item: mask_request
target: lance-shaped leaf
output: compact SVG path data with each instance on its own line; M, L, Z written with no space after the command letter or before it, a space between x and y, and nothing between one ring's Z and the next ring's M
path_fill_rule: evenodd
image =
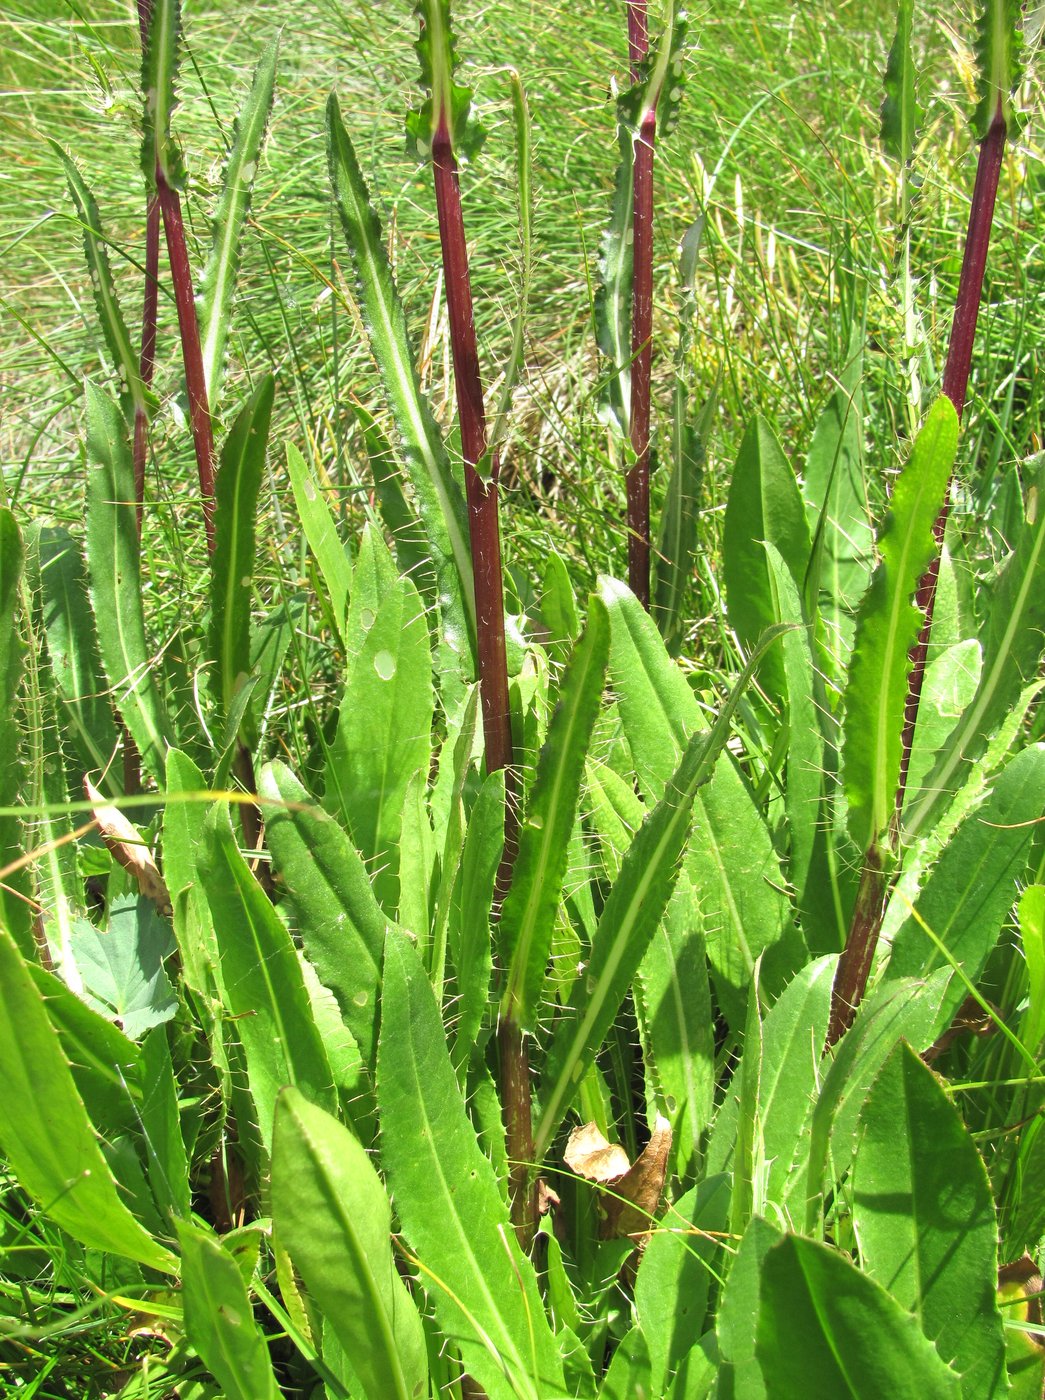
M947 1093L931 1071L905 1043L895 1048L878 1076L861 1113L861 1131L854 1172L853 1218L863 1269L885 1287L895 1300L915 1315L940 1357L962 1376L962 1393L970 1400L1007 1394L1004 1339L997 1303L998 1226L985 1166Z
M723 567L730 621L744 646L753 646L765 628L780 620L774 610L774 591L765 545L770 543L777 549L798 587L802 586L811 550L803 502L794 471L771 429L762 418L756 417L747 428L734 466L724 520ZM761 675L762 682L779 698L787 694L783 657L777 649L767 656Z
M768 1250L761 1267L756 1354L769 1395L801 1395L807 1400L877 1400L887 1395L893 1400L959 1400L961 1384L920 1330L915 1317L833 1248L789 1235Z
M273 404L274 379L266 374L237 417L224 444L216 485L215 548L212 560L210 644L214 689L226 718L231 715L238 693L249 675L251 660L250 610L256 549L255 522Z
M462 493L454 478L445 446L426 399L422 394L407 334L405 315L394 284L381 229L353 147L342 122L336 95L332 93L327 106L331 178L340 219L353 259L368 334L400 436L401 445L421 521L425 529L438 580L439 600L447 642L460 657L470 659L474 655L475 609L471 561Z
M43 995L9 933L0 926L0 1059L4 1065L5 1091L0 1098L0 1145L7 1163L25 1190L56 1223L89 1247L110 1252L171 1273L176 1265L170 1252L150 1236L125 1206L99 1144L44 1004Z
M594 594L590 600L587 626L569 664L541 754L524 821L521 826L512 884L501 915L502 963L508 969L500 1013L528 1031L532 1028L541 999L556 913L561 899L571 833L575 819L586 757L598 712L608 662L609 624L605 606Z
M995 118L1002 119L1011 133L1019 124L1019 113L1012 101L1012 96L1019 84L1022 71L1022 17L1024 8L1018 0L984 0L978 19L976 48L978 103L972 119L976 134L982 141Z
M143 765L159 783L163 778L164 754L172 736L155 678L155 668L146 643L140 580L140 545L136 522L133 472L124 419L113 399L88 381L86 387L89 471L87 494L87 554L92 601L102 661L119 711L140 752Z
M213 412L219 397L224 373L226 343L243 242L243 232L272 103L279 41L277 37L268 45L257 66L250 91L237 118L213 227L211 249L200 285L200 336L208 403Z
M421 84L428 94L422 106L408 114L406 124L408 149L421 161L429 159L435 134L442 125L449 135L455 157L460 161L475 158L486 135L472 107L472 90L454 81L458 58L452 26L449 0L417 0L415 11L421 23L421 35L415 46L421 69Z
M564 1382L556 1343L547 1321L531 1262L521 1252L491 1163L480 1148L449 1059L440 1012L420 957L404 939L389 939L386 949L377 1081L381 1128L381 1154L406 1240L419 1259L424 1281L445 1336L454 1336L464 1367L492 1399L561 1395Z
M942 396L933 406L915 442L910 458L894 486L887 523L879 541L881 559L860 609L846 695L843 750L850 833L862 852L884 833L893 811L900 770L902 730L911 652L923 618L911 599L936 547L932 528L943 500L957 448L958 420L952 404Z
M762 654L785 630L779 627L766 634L741 673L711 730L694 734L661 800L647 817L623 859L621 869L601 914L585 972L573 985L569 1002L553 1029L542 1086L542 1111L535 1129L535 1157L540 1162L613 1023L671 895L689 832L694 802L699 788L709 780L730 732L732 716Z
M388 909L398 907L399 846L408 786L415 773L428 774L431 758L431 735L434 706L430 642L423 604L410 579L395 578L374 611L362 617L364 641L349 665L335 734L328 753L326 805L344 821L364 858L373 863L377 891Z
M110 263L107 244L97 204L91 191L74 163L57 142L51 139L50 144L61 159L82 232L86 260L104 342L131 414L147 411L151 398L141 378L139 360L133 349L118 297Z
M387 1193L363 1146L344 1126L289 1087L281 1094L277 1105L271 1191L274 1238L288 1252L313 1301L345 1350L368 1400L411 1400L427 1394L427 1357L420 1316L396 1269L391 1244L391 1209Z
M918 831L956 790L969 766L984 754L988 741L1015 707L1023 688L1034 680L1045 643L1045 453L1036 459L1027 497L1026 519L1013 552L992 592L991 604L980 635L983 658L978 688L923 785L923 793L907 823L909 831Z
M263 1141L270 1147L276 1096L288 1084L298 1086L311 1101L333 1110L337 1104L331 1068L311 1011L300 962L288 932L238 850L227 808L222 803L211 811L204 826L198 869L211 911L220 958L224 1000L231 1015L237 1018L237 1032L245 1050L250 1088Z
M106 772L115 753L118 739L99 656L94 621L89 607L87 582L82 553L70 533L61 527L43 527L39 534L39 563L43 622L53 677L61 697L66 736L73 738L84 768Z
M953 960L972 983L979 979L1017 897L1042 809L1042 794L1045 790L1045 745L1036 744L1019 753L1002 769L986 799L965 817L934 865L911 913L893 937L887 977L927 975ZM956 1013L966 994L966 983L955 978L943 1005Z
M363 861L338 823L319 809L285 765L275 761L263 767L259 779L259 798L264 805L267 840L276 869L287 888L304 948L322 984L332 992L367 1065L373 1068L377 1043L377 1006L386 931L393 928L376 901Z
M315 471L294 445L287 443L287 465L298 517L326 588L330 611L339 641L345 642L345 621L352 580L351 558L338 533L336 521L324 495Z
M237 1260L216 1235L185 1222L178 1225L182 1257L182 1292L187 1339L220 1384L226 1400L278 1400L280 1395L265 1337L253 1314L249 1294Z
M144 95L142 167L148 189L154 190L158 173L173 190L183 188L186 177L180 150L172 135L171 124L177 101L176 89L181 31L181 0L152 0L147 41L143 55L142 90Z
M658 134L668 134L677 117L684 66L683 52L687 29L685 13L676 9L675 0L668 0L661 41L652 57L643 65L638 82L623 93L617 103L619 159L609 226L603 239L599 269L600 281L595 300L595 321L598 346L609 362L609 372L603 387L602 411L607 420L616 422L625 438L629 433L631 394L631 329L633 274L635 144L645 115L656 110Z
M0 511L0 803L7 808L14 805L22 789L24 774L19 752L19 725L16 715L16 700L22 676L25 647L17 622L24 561L22 538L13 514L3 507ZM19 870L0 882L0 920L16 939L24 954L33 956L34 942L29 913L30 909L28 875ZM17 816L0 817L0 857L5 865L24 854L25 838Z
M724 1014L738 1031L742 1027L747 1005L747 991L756 958L762 954L762 987L771 996L780 989L803 959L784 879L767 824L729 753L721 757L706 788L696 795L694 826L686 857L687 875L699 893L708 954ZM624 728L641 787L650 798L660 798L692 733L706 724L694 694L678 665L670 658L652 620L629 591L614 580L602 580L601 592L611 618L610 674Z
M912 49L912 28L914 0L899 0L897 7L897 26L888 59L884 82L885 95L881 111L881 140L885 152L903 166L913 157L917 128L921 117L916 94L916 73Z

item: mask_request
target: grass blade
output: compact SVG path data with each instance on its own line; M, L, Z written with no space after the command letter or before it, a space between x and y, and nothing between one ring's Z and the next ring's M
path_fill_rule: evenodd
M201 346L208 403L213 412L220 397L225 365L225 350L243 242L243 232L252 197L253 185L272 105L279 41L278 37L267 46L257 66L251 89L238 116L214 222L211 249L200 285L199 312Z
M391 1207L383 1185L360 1141L332 1117L289 1088L281 1093L277 1106L272 1173L272 1210L275 1239L286 1249L328 1327L337 1335L369 1400L410 1400L427 1393L428 1368L424 1334L416 1307L397 1272L391 1246Z

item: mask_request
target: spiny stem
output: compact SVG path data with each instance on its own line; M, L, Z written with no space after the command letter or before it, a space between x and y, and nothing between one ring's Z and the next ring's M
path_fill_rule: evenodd
M158 277L160 222L160 209L157 196L149 197L147 208L145 265L145 280L142 321L142 339L139 363L139 371L143 385L148 389L153 383L157 337ZM148 445L148 419L144 408L138 408L135 413L133 447L133 463L138 534L141 535L145 474Z
M879 847L874 843L866 853L846 944L839 961L833 986L826 1044L828 1048L834 1045L851 1025L864 994L880 932L884 908L887 880Z

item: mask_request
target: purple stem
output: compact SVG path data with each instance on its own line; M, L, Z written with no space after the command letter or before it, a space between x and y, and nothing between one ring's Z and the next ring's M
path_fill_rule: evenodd
M513 772L513 747L507 673L498 501L499 461L495 452L488 481L483 479L476 468L487 452L487 433L457 164L446 119L439 120L431 148L464 466L475 596L478 665L487 772L506 771L506 796L504 852L498 873L497 889L500 900L508 888L515 853L517 818ZM520 1027L504 1020L499 1029L503 1109L506 1123L513 1224L526 1247L536 1227L536 1193L530 1181L530 1166L534 1157L528 1052Z

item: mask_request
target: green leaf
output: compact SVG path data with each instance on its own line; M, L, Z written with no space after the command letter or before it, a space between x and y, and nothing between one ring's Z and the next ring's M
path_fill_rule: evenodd
M87 554L92 602L102 661L119 711L138 748L144 768L158 781L162 783L165 752L172 735L156 683L154 662L146 642L140 578L140 542L137 534L133 472L123 418L112 398L88 381L86 387L89 471L87 494Z
M350 556L338 534L336 522L323 494L316 472L294 445L287 443L287 463L297 514L310 549L315 558L327 592L331 613L339 639L344 642L348 600L351 592L352 568Z
M654 1377L647 1338L640 1327L634 1325L619 1343L598 1393L599 1400L652 1400Z
M0 1100L0 1141L5 1159L25 1190L56 1223L89 1247L107 1251L167 1272L174 1272L174 1257L145 1231L124 1204L105 1160L44 1005L43 996L9 933L0 926L0 1061L4 1065L5 1091Z
M774 613L772 584L764 544L775 545L797 586L802 587L810 557L810 542L802 498L793 469L768 424L758 416L747 427L733 470L724 520L723 569L730 621L744 647L752 647L766 628L781 619ZM760 679L776 698L784 695L786 686L782 656L776 650L768 655Z
M711 1176L681 1196L662 1217L643 1252L634 1285L635 1305L652 1360L652 1395L665 1395L666 1383L703 1334L711 1279L720 1270L724 1252L720 1241L728 1227L729 1183L725 1175Z
M933 406L913 446L911 458L894 485L887 522L878 542L881 558L861 607L846 691L843 751L845 787L849 803L849 830L859 850L865 851L884 834L893 812L900 771L902 729L910 668L909 653L917 638L923 617L911 598L936 549L933 527L945 494L957 448L958 422L952 403L942 396Z
M276 1382L265 1336L255 1319L247 1289L236 1260L215 1235L184 1222L177 1227L182 1254L182 1288L186 1338L219 1383L227 1400L279 1400L280 1390Z
M978 16L976 46L978 103L972 118L973 127L981 141L996 117L1004 121L1010 131L1019 129L1020 117L1011 100L1022 77L1022 19L1023 7L1018 0L984 0Z
M818 959L799 971L774 1003L764 1018L754 1052L760 1061L755 1114L764 1168L765 1213L786 1199L786 1191L795 1175L804 1175L810 1118L820 1079L820 1056L827 1030L832 983L837 959L829 957ZM733 1161L739 1137L741 1078L737 1073L717 1114L706 1154L706 1169L711 1172L726 1171ZM746 1045L741 1065L743 1069L747 1054Z
M447 1053L440 1013L421 959L404 940L389 939L386 949L377 1081L381 1126L381 1153L404 1234L419 1261L443 1334L455 1337L464 1367L492 1399L562 1395L563 1375L555 1341L546 1319L532 1266L520 1250L492 1166L478 1145Z
M88 1004L114 1020L131 1040L140 1039L148 1030L171 1019L177 1010L177 999L163 967L163 959L175 950L170 928L150 900L132 895L116 899L110 907L108 925L104 931L85 920L77 920L74 930L73 956L83 983L83 994Z
M141 1129L144 1143L150 1188L164 1218L176 1217L187 1220L191 1213L189 1163L181 1128L178 1094L167 1031L161 1028L149 1034L143 1043L141 1057L142 1079Z
M50 144L61 159L83 237L85 255L104 343L120 384L120 390L130 414L147 411L152 399L141 378L139 359L133 349L117 293L98 207L93 195L74 162L56 141L50 140Z
M966 816L936 862L908 918L894 936L886 975L890 978L919 975L926 976L942 965L957 964L971 983L978 981L1018 895L1042 807L1041 796L1045 788L1045 745L1038 744L1019 753L1002 769L986 799ZM945 1010L955 1014L966 995L966 982L956 978L944 1001ZM931 929L942 949L924 930Z
M908 768L905 796L905 810L930 796L925 787L929 773L943 755L947 741L955 726L975 696L982 668L982 656L979 642L972 637L945 648L927 662ZM936 613L934 613L934 635L936 628Z
M561 900L570 838L577 810L586 756L601 701L609 653L609 625L604 604L595 594L590 598L587 625L567 668L542 750L521 828L511 888L503 906L500 923L501 961L507 971L500 1013L527 1031L533 1028L542 995L556 913Z
M683 871L640 966L633 991L639 1018L646 1072L656 1085L661 1111L672 1125L672 1161L681 1180L691 1179L697 1170L701 1146L712 1115L715 1081L714 1024L704 942L699 933L699 900Z
M958 1376L945 1365L910 1313L835 1250L810 1240L790 1235L770 1248L762 1264L756 1354L770 1394L803 1396L805 1400L879 1400L886 1395L892 1400L942 1400L962 1394Z
M1027 970L1028 990L1028 1003L1020 1030L1022 1044L1033 1054L1037 1054L1045 1034L1045 885L1035 884L1024 889L1018 904L1018 919L1021 945Z
M257 66L250 91L236 121L231 148L225 168L222 189L214 219L211 248L200 286L199 306L200 338L208 403L213 413L220 398L225 366L225 351L241 255L245 222L250 206L254 181L272 105L279 41L278 37L268 44Z
M378 998L386 932L394 928L375 898L363 861L339 825L318 807L286 767L277 761L264 766L259 777L259 797L264 805L267 840L276 869L285 883L305 950L322 983L333 993L367 1066L373 1067L376 1055Z
M824 652L836 685L844 679L846 662L852 641L852 615L867 587L873 561L873 533L869 510L863 439L862 350L854 330L846 365L814 428L804 472L803 494L814 530L809 570L806 579L797 578L812 617L814 607L825 625Z
M289 934L238 850L227 808L221 803L212 810L204 824L198 870L211 910L220 955L223 997L245 1051L250 1087L263 1143L271 1145L274 1108L279 1090L288 1084L297 1086L310 1100L333 1111L336 1105L332 1071L312 1015L300 963Z
M781 634L779 629L766 634L737 680L711 729L693 736L661 800L645 820L623 860L621 870L602 911L585 974L574 983L568 1005L553 1028L543 1083L543 1109L535 1130L535 1157L541 1162L617 1014L672 893L689 831L697 790L708 781L729 736L732 715L764 651Z
M181 26L181 0L152 0L147 41L143 55L141 91L144 95L142 167L148 190L155 190L157 174L173 189L184 188L186 174L179 147L171 134L171 119L177 104L176 88Z
M854 1171L853 1222L864 1270L885 1287L901 1306L913 1313L942 1359L961 1375L961 1392L971 1400L1006 1394L1005 1349L997 1301L998 1253L995 1209L985 1167L952 1102L934 1074L905 1043L896 1047L877 1077L861 1113L859 1142Z
M19 726L16 714L17 696L22 676L25 647L18 623L24 559L22 539L13 515L7 508L0 508L0 804L7 807L14 805L22 790L24 772L19 753ZM34 939L29 916L28 877L20 872L13 872L0 885L0 923L14 936L25 956L35 956ZM0 857L5 865L18 859L25 851L25 838L18 817L0 817Z
M761 954L763 991L773 997L804 959L791 905L784 889L785 879L765 821L731 756L723 753L706 788L695 797L693 831L686 856L686 872L694 888L700 891L702 919L708 953L722 1010L733 1027L743 1026L749 984L756 958ZM624 584L603 579L600 592L609 612L611 625L610 675L639 784L652 799L662 795L689 737L707 724L680 668L669 656L653 622Z
M478 795L469 818L461 860L454 887L448 921L448 939L457 981L456 1030L451 1054L456 1068L461 1068L476 1049L476 1041L488 1003L492 964L491 912L496 886L496 878L504 850L505 773L501 770L487 776Z
M331 94L327 107L331 180L342 225L353 258L368 334L400 436L405 462L437 574L444 635L450 648L463 660L475 657L475 607L470 553L462 494L454 479L446 450L426 399L422 395L407 332L404 312L395 288L379 223L350 140L343 126L336 95Z
M805 1195L805 1233L815 1234L823 1202L829 1154L831 1173L827 1186L847 1172L857 1145L858 1115L871 1084L885 1061L901 1039L906 1041L919 1053L928 1048L940 1032L940 1007L950 979L949 970L942 970L925 981L908 979L880 984L861 1004L852 1027L835 1047L830 1067L819 1075L820 1086L810 1120L805 1174L795 1173L788 1184L785 1207L797 1221Z
M164 877L173 905L173 924L181 960L182 976L193 991L206 996L220 985L220 965L218 947L208 904L197 875L196 860L208 808L203 801L184 800L184 795L205 793L208 786L201 772L187 755L172 747L167 753L165 787L167 801L164 808L162 849Z
M325 805L343 819L359 851L375 870L375 885L387 909L398 906L398 851L407 787L414 774L420 771L427 777L431 759L431 734L434 710L431 651L423 606L419 594L408 578L393 581L370 620L361 649L348 665L336 733L329 750Z
M885 95L881 111L881 139L885 152L902 165L913 159L916 134L922 114L918 105L916 91L916 73L912 48L913 0L897 0L897 24L884 78Z
M364 1148L346 1128L289 1087L281 1093L276 1110L272 1171L272 1211L275 1239L287 1250L314 1303L350 1358L364 1395L374 1400L410 1400L427 1394L428 1365L420 1316L396 1269L391 1242L391 1210L387 1194Z
M759 1311L762 1266L769 1249L782 1238L780 1232L766 1220L755 1215L749 1222L727 1276L716 1320L716 1331L721 1361L719 1395L724 1400L742 1396L746 1400L765 1400L767 1390L755 1355L756 1333Z
M415 47L420 61L421 83L428 95L423 105L407 115L407 149L421 161L430 157L434 140L441 129L445 130L456 158L465 161L475 159L486 135L471 105L472 90L454 82L458 59L452 27L449 0L416 0L415 11L421 22L421 35Z
M274 379L266 374L237 417L224 443L216 484L215 542L210 581L211 613L209 643L214 689L226 718L232 713L237 694L249 676L251 665L250 615L256 550L255 523L273 403Z
M113 778L106 773L119 742L100 661L94 621L89 607L87 578L80 549L68 531L60 527L43 527L38 535L43 622L52 672L60 694L68 732L74 737L86 767L107 775L97 785L115 791Z
M998 731L1018 703L1022 690L1037 677L1045 633L1045 454L1040 454L1033 462L1034 473L1027 491L1026 521L1010 557L991 591L991 604L980 635L983 663L976 692L924 784L925 793L905 821L905 828L911 835L921 830L951 797L968 771L983 756L991 735Z

